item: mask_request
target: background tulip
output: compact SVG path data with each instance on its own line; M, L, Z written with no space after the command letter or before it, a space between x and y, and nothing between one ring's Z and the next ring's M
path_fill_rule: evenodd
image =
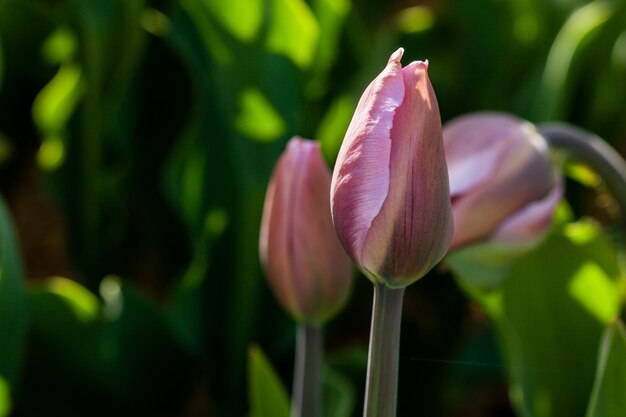
M413 62L403 68L400 61L404 51L400 48L390 58L386 67L366 89L359 102L339 152L332 180L331 203L334 224L341 241L351 257L371 280L395 287L407 286L427 273L446 253L452 232L452 220L448 189L448 179L443 148L440 117L436 98L427 74L427 62Z
M451 250L460 248L471 244L489 241L505 247L522 248L534 245L550 227L555 206L562 196L562 184L551 162L547 144L531 123L506 114L490 113L477 113L456 118L445 125L443 135L450 179L450 188L455 226Z
M342 248L333 229L329 207L330 171L321 154L319 143L294 137L289 142L285 151L278 160L266 194L260 236L260 255L275 294L285 309L299 321L294 370L294 382L292 398L292 417L319 417L321 408L320 378L322 343L321 324L341 309L347 298L351 287L352 264Z
M337 312L345 303L350 291L352 270L351 263L342 248L333 229L329 207L330 171L323 159L317 142L294 137L289 142L285 151L277 162L266 196L260 235L260 256L275 294L283 307L299 321L321 323Z

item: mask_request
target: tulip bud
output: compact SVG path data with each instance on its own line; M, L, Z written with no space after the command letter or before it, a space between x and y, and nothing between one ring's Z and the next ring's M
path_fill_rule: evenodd
M446 254L452 233L452 219L440 117L436 98L427 74L427 62L413 62L403 68L401 64L403 49L399 49L390 58L386 67L369 85L360 99L338 155L331 186L331 207L335 228L344 247L353 260L374 283L383 283L392 287L404 287L425 275Z
M505 248L528 248L536 244L550 227L554 210L562 195L562 183L551 162L547 143L531 123L506 114L490 113L478 113L460 117L447 123L444 128L444 142L450 178L450 188L455 226L451 250L472 244L489 242Z
M285 309L299 321L315 324L321 323L339 311L347 299L350 291L352 270L351 262L343 250L333 229L329 207L330 171L321 154L319 143L295 137L289 141L285 151L278 160L267 190L260 233L260 256L275 294Z

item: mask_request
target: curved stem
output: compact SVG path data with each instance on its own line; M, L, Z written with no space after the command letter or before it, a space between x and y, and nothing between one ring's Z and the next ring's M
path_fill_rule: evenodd
M320 417L321 403L320 387L321 387L320 379L322 358L322 327L308 324L300 323L298 326L298 331L296 345L296 353L291 417Z
M588 165L601 176L615 197L620 207L622 214L623 223L626 224L626 163L619 153L599 137L580 128L560 122L549 122L538 125L538 131L548 142L554 148L561 149L576 159Z
M396 413L400 332L403 296L405 288L394 289L382 284L375 284L369 351L364 411L364 417L395 417Z

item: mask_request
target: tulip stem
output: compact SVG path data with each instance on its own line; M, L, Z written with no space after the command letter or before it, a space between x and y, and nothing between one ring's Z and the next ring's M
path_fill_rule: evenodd
M548 122L538 126L539 131L552 147L562 150L574 158L586 164L601 176L619 204L624 221L626 225L626 163L619 153L599 137L580 128L560 122Z
M400 330L403 297L405 288L391 288L383 284L374 284L374 295L370 339L364 411L364 417L395 417L396 413L399 356Z
M296 347L296 352L292 401L291 417L320 417L321 409L320 380L322 357L322 327L303 323L298 324Z

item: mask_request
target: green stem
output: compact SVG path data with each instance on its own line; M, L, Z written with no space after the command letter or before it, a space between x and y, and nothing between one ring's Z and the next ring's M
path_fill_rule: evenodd
M321 409L321 385L322 343L322 327L308 324L300 323L298 327L294 376L292 407L291 417L320 417Z
M620 207L624 225L626 225L626 163L619 153L601 138L580 128L560 122L549 122L538 125L539 133L547 140L551 147L562 150L572 157L586 164L603 178L607 186L612 192Z
M398 373L400 329L404 288L390 288L383 284L375 284L368 362L367 380L364 410L364 417L395 417L396 413Z

